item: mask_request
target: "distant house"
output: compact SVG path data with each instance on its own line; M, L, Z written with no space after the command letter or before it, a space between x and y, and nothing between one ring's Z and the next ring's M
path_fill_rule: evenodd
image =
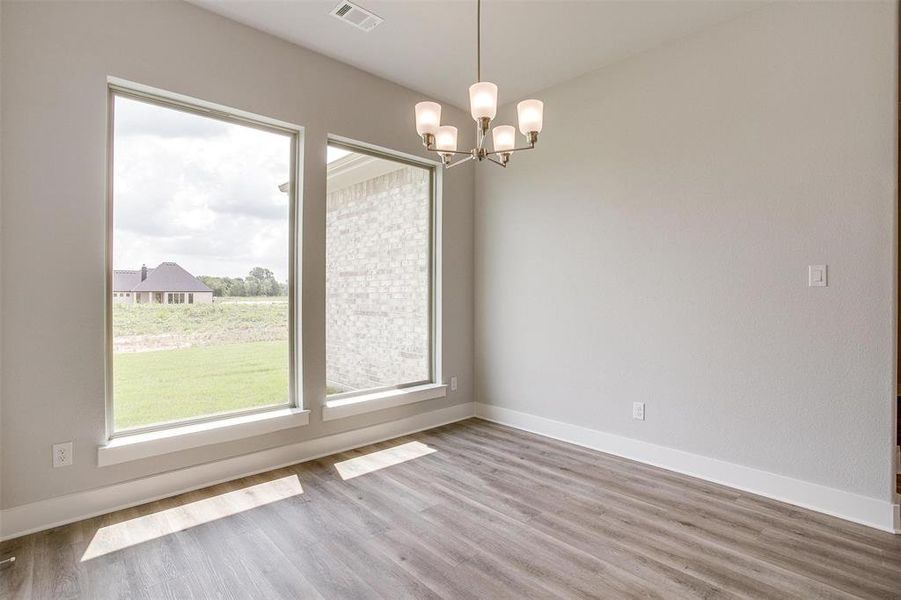
M192 304L213 302L213 293L211 289L175 262L163 262L158 267L148 269L145 265L139 270L113 270L113 302L122 303Z

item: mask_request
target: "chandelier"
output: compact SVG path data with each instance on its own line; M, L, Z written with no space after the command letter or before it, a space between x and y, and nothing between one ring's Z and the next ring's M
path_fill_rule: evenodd
M516 129L510 125L495 126L492 130L492 149L485 148L485 143L492 121L496 116L498 88L496 84L481 80L481 0L477 0L477 82L470 86L469 90L471 114L476 123L476 147L468 151L457 150L457 127L440 124L441 105L434 102L420 102L415 105L416 129L427 149L440 155L443 165L449 168L470 160L487 160L505 168L512 153L535 148L543 121L543 102L533 99L523 100L516 105L520 132L525 136L527 145L516 148ZM451 163L454 155L466 155L466 157Z

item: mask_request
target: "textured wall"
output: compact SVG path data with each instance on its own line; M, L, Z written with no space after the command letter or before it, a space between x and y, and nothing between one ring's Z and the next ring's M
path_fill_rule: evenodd
M777 2L747 15L541 92L547 115L538 150L520 155L508 170L478 170L476 266L477 396L483 402L658 444L884 500L891 499L895 349L896 113L897 4L893 2ZM829 287L807 287L807 266L829 264ZM646 421L631 419L632 401L647 403ZM510 106L499 115L510 120Z
M442 252L438 279L445 284L439 319L445 333L441 339L441 373L459 376L460 387L446 398L325 422L320 419L325 395L325 356L326 150L330 134L431 160L413 129L413 106L423 95L183 2L2 2L2 23L2 236L3 279L2 298L2 430L0 434L0 504L5 508L53 497L386 422L472 400L472 219L473 169L467 165L439 177ZM104 345L107 86L109 75L304 126L298 277L300 383L303 405L311 410L310 425L102 468L97 467L97 446L105 441ZM74 440L74 466L55 470L49 462L52 443ZM442 118L460 128L464 146L472 142L469 114L445 105ZM60 310L60 289L79 290L67 295L65 310ZM359 110L362 97L368 110Z
M429 379L429 276L430 178L428 169L406 166L395 171L330 192L327 197L326 230L326 319L327 382L336 392L423 381Z

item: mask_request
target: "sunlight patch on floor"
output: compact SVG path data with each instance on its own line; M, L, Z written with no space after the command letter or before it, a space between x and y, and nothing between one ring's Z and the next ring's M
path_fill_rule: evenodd
M436 450L420 442L410 442L387 449L374 452L337 463L334 466L343 480L347 480L436 452Z
M297 475L288 476L226 492L142 516L107 525L97 530L81 558L83 562L200 525L302 494L303 490Z

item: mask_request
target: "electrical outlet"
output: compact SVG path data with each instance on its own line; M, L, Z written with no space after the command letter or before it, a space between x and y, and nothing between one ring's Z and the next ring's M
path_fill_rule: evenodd
M641 402L633 402L633 409L632 413L633 419L640 420L645 420L645 403Z
M458 383L457 378L456 376L452 376L450 379L450 390L453 391L457 391L458 387Z
M53 467L55 468L73 465L73 442L72 441L52 445Z

